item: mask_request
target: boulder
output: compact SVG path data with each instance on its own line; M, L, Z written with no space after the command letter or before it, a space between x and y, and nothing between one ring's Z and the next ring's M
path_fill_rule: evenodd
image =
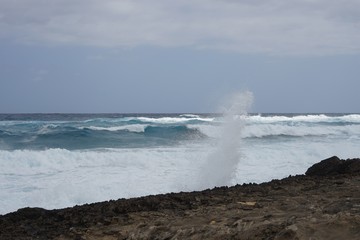
M360 159L352 159L342 160L337 157L338 156L334 156L315 164L308 169L305 174L309 176L323 176L341 174L360 174Z

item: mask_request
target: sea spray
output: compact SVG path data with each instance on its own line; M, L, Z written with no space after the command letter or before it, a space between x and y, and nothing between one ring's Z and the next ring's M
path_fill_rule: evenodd
M248 109L251 105L253 100L253 94L249 91L234 94L229 99L228 103L222 107L224 121L222 127L220 138L215 150L209 155L204 165L200 171L200 187L203 188L230 185L233 178L236 172L236 169L241 157L240 146L241 148L241 134L244 127Z

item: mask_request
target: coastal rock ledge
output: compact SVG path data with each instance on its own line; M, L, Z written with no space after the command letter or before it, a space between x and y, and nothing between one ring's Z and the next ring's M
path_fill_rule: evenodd
M47 210L39 208L24 208L12 213L0 216L0 239L56 239L60 240L73 239L224 239L360 239L360 159L341 160L336 157L332 157L316 164L309 168L305 175L290 176L283 179L260 184L246 184L229 187L220 187L197 192L182 193L173 193L129 199L123 199L91 204L56 210Z

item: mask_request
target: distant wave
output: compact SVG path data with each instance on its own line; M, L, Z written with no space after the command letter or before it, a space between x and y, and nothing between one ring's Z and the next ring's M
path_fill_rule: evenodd
M188 114L182 114L184 115L174 116L153 117L147 116L132 117L116 118L97 118L85 120L84 123L89 124L114 124L118 123L123 124L151 124L149 123L158 124L183 124L201 122L210 122L214 121L215 117L202 117L198 115Z
M324 122L333 123L359 123L360 125L360 114L335 115L318 114L316 115L305 115L285 116L281 115L267 116L257 115L249 116L249 120L255 123L276 123L291 122L295 123L297 122L320 123L326 123Z
M166 124L186 124L204 122L210 122L214 121L214 118L202 118L197 116L187 117L183 117L166 117L158 118L140 117L132 119L135 120L146 123Z
M203 140L208 138L215 139L221 138L222 123L226 120L220 115L205 115L183 114L181 115L164 115L124 116L117 118L108 118L100 117L85 119L66 119L46 121L32 119L28 121L22 120L0 121L0 149L10 150L15 149L46 149L53 148L76 149L111 148L130 148L164 146L186 141ZM264 139L269 138L274 139L279 138L284 139L288 138L321 137L356 138L360 130L360 114L334 115L327 114L293 115L258 115L236 116L244 118L245 125L239 137L247 139Z
M330 116L322 114L318 115L308 115L286 116L264 116L258 115L249 117L247 126L244 130L242 138L250 138L283 137L327 137L335 136L340 137L348 137L357 136L360 131L360 115L356 114L336 116Z
M280 136L283 137L317 137L315 136L322 137L320 136L328 137L335 136L342 137L340 136L346 137L350 137L353 135L357 135L360 131L360 125L335 126L298 126L276 125L251 125L253 126L248 126L244 129L243 136L245 138L260 138Z
M96 131L96 130L101 131L109 131L113 132L120 131L126 131L138 133L145 132L146 127L150 125L142 124L132 124L130 125L118 126L102 127L94 126L84 127L80 127L80 129L88 129Z
M64 126L52 124L48 124L39 127L35 130L29 131L19 131L7 132L0 130L0 149L4 149L8 150L15 149L46 149L50 148L79 149L106 148L125 148L161 146L175 144L181 141L202 139L208 137L197 128L190 128L185 125L155 125L139 124L119 126L100 127L98 126Z

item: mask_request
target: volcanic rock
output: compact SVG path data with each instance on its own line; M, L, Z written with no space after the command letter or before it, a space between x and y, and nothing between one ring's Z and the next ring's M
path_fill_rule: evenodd
M315 164L307 170L305 174L309 176L324 176L328 175L345 174L353 174L360 173L360 159L356 159L340 160L337 156L333 156L320 162L316 164Z

